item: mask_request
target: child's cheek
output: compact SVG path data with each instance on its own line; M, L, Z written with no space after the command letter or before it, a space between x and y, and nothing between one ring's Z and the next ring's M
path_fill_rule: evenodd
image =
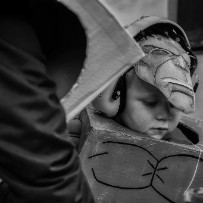
M181 119L181 115L183 114L179 111L177 110L173 110L171 111L172 115L172 118L169 124L169 128L170 132L174 130L175 130L175 129L180 121Z

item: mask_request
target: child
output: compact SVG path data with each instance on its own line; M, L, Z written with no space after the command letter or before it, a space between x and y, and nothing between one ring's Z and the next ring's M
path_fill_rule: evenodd
M156 139L169 139L168 135L176 129L180 122L181 114L194 112L195 97L193 88L191 78L197 66L197 60L191 51L188 39L182 28L175 23L165 19L161 19L157 17L145 17L125 27L143 49L146 55L128 71L109 87L92 102L93 106L107 116L113 118L122 125L135 131ZM193 136L193 132L188 134Z
M127 29L142 48L146 55L123 75L118 80L113 83L94 100L92 104L97 110L91 108L91 106L81 114L82 126L82 130L79 148L80 158L84 171L93 193L97 202L123 202L127 203L136 202L149 202L153 203L172 202L182 202L184 193L190 188L197 188L202 185L201 176L201 167L202 157L199 146L188 146L194 143L203 143L198 140L198 134L184 122L181 114L193 112L195 100L193 87L191 79L197 64L196 58L192 53L190 49L188 40L184 32L177 24L170 21L156 17L145 17L128 26ZM188 144L188 145L179 145L158 140L166 140L172 142ZM196 121L193 127L202 135L201 131L196 128L198 124Z

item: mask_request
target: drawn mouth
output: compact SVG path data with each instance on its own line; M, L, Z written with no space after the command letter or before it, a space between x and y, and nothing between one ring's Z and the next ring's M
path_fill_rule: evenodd
M146 189L153 190L156 194L165 199L164 203L165 202L175 203L177 201L173 201L174 197L169 193L165 194L164 188L170 188L172 183L170 179L171 174L176 173L171 165L172 162L177 163L181 162L185 163L192 160L196 161L203 162L203 158L190 154L183 154L185 153L167 155L159 158L143 147L132 143L128 143L116 141L107 140L102 142L105 150L95 154L95 153L88 157L88 159L96 160L96 165L90 169L92 173L92 175L96 182L102 185L113 188L121 190L142 190ZM143 163L146 168L147 165L147 170L139 170L134 163L137 163L138 157L136 152L138 152L145 157ZM117 152L117 145L120 149L123 148L124 152L131 150L137 150L130 156L132 160L124 161L129 153L125 153L121 153L119 158ZM118 165L120 169L120 166L125 162L126 165L124 166L130 168L136 167L136 171L135 170L123 170L125 171L118 170ZM107 167L112 160L114 160L114 164L109 168ZM112 174L106 176L104 171L107 171L107 174ZM187 159L184 161L182 160ZM134 173L136 172L136 175Z

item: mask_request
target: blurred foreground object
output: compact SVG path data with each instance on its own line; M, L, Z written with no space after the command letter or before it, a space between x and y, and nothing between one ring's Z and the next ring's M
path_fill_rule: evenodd
M123 67L128 67L128 64L134 63L136 58L143 55L139 46L135 44L131 38L121 27L106 9L100 17L97 7L103 8L101 4L96 1L87 1L73 0L65 1L64 6L56 0L2 0L0 3L0 60L0 90L1 94L0 105L1 114L0 119L1 130L0 143L0 202L7 202L11 203L15 202L22 203L45 202L49 203L86 202L94 202L91 192L82 171L78 155L67 131L65 113L60 102L57 92L58 86L52 78L48 74L51 69L58 72L62 64L70 80L73 74L82 69L83 65L77 62L86 54L79 52L82 44L80 39L84 36L77 16L71 10L71 6L81 4L81 8L85 7L76 11L82 15L81 19L86 22L86 28L93 25L90 16L94 16L95 22L103 16L105 20L103 28L100 22L96 23L100 29L96 36L107 33L105 37L87 45L87 56L92 47L97 47L96 44L101 44L105 41L106 37L111 36L108 42L110 47L110 42L120 35L119 42L109 51L120 50L118 55L124 60L115 64L116 70L112 71L105 79L107 80L118 73ZM82 97L75 97L74 104L69 108L67 113L76 112L81 108L80 104L85 105L91 98L87 102L86 95L83 91L78 91ZM102 54L98 54L96 48L95 53L97 59L103 61L103 65L111 68L110 64L118 60L118 56L114 58L110 53L105 61ZM106 32L105 25L110 23L113 29L114 24L120 29L112 35ZM87 83L91 83L96 71L90 71ZM59 59L66 59L65 64ZM100 87L96 86L94 90L97 91ZM89 36L87 42L92 42ZM99 69L105 67L100 64ZM90 61L95 61L93 56ZM130 54L125 55L128 50ZM80 12L84 12L84 17ZM69 104L69 100L64 103ZM95 35L94 31L90 34ZM89 87L84 85L85 89ZM70 68L70 60L72 63ZM87 71L83 71L83 75Z
M60 2L71 8L79 17L86 30L88 40L87 55L83 69L77 81L70 91L61 101L65 109L67 122L78 113L111 83L135 63L144 56L143 52L139 46L130 36L110 12L108 12L108 8L104 7L100 1L90 0L60 0Z

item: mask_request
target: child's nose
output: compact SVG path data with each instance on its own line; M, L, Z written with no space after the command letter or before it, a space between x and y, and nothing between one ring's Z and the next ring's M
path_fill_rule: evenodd
M172 119L172 115L170 107L170 104L167 102L163 102L161 103L157 106L157 110L156 115L157 120L163 120L165 121L170 120Z

